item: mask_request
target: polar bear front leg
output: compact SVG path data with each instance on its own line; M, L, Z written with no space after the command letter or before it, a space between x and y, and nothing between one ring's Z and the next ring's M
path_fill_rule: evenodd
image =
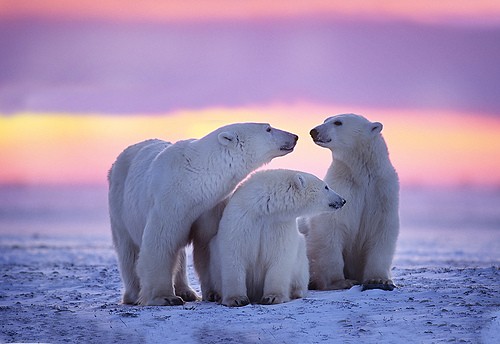
M238 307L248 305L250 301L247 295L246 280L246 269L240 261L235 261L221 268L222 304L229 307Z
M277 261L277 264L273 264L269 267L265 277L263 289L263 296L260 303L269 305L272 304L278 304L290 301L291 271Z
M379 238L377 243L367 248L366 257L366 262L364 267L363 280L363 290L375 289L379 289L391 291L396 287L391 278L391 274L390 270L395 249L395 240L383 240L383 238Z
M172 279L175 266L177 259L175 253L169 252L163 254L159 254L148 248L142 246L137 266L138 274L140 279L141 287L139 295L139 304L147 306L180 305L184 304L183 299L175 295L173 283Z
M187 274L187 265L186 252L185 248L180 248L177 258L177 263L175 277L174 285L175 291L175 295L179 296L185 301L196 301L201 300L197 294L189 285Z
M178 262L178 256L179 250L185 246L187 239L183 240L181 231L182 227L176 226L170 222L168 228L164 222L160 221L161 218L152 210L145 227L143 237L136 269L140 280L141 289L139 295L139 304L151 306L154 305L181 305L185 303L182 298L175 295L174 290L173 279L176 266Z

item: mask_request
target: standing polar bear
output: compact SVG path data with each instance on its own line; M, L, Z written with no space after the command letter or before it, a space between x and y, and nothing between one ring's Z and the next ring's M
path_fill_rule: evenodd
M298 231L296 220L297 216L305 216L341 208L346 201L328 187L326 183L311 174L288 170L266 170L254 174L238 188L230 198L221 218L218 232L210 244L212 286L216 300L221 299L223 306L243 306L251 302L258 302L264 304L276 304L302 297L306 293L309 280L308 263L304 236Z
M360 115L345 114L327 118L324 123L309 131L316 145L330 149L334 160L326 173L325 182L346 198L347 205L337 212L299 220L300 226L308 226L307 246L310 263L310 288L323 290L328 289L345 289L359 283L363 283L363 290L376 288L390 290L394 288L390 272L399 230L399 184L397 174L390 161L387 146L381 134L382 124L377 122L372 123Z
M288 154L293 150L298 139L296 135L273 128L269 124L249 123L239 123L222 127L197 140L180 141L174 144L159 140L149 140L130 146L120 154L109 172L109 205L112 235L118 258L119 266L125 289L122 301L127 304L156 305L179 305L199 298L188 285L184 247L189 243L191 226L196 219L224 199L252 171L274 158Z

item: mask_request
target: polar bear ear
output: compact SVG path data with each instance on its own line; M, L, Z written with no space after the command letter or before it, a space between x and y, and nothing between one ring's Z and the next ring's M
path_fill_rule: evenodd
M371 132L374 134L380 133L382 131L383 127L382 123L378 122L374 122L370 124Z
M236 141L237 135L233 132L221 132L220 134L219 132L218 138L219 142L223 145L226 146L230 144L235 141Z
M307 182L305 178L301 173L297 173L294 177L294 181L295 185L298 189L302 189L306 187L307 186Z

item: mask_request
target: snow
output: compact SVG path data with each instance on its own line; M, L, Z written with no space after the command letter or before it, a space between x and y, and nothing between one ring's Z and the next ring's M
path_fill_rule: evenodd
M51 202L45 202L47 191L31 192L9 190L8 198L0 192L0 199L5 200L0 209L0 342L91 343L298 343L370 343L374 342L419 343L454 342L500 344L500 193L491 191L474 193L469 190L460 190L439 194L437 190L403 192L401 206L402 227L394 262L393 276L398 288L393 291L370 290L363 292L357 287L344 291L310 291L305 298L278 305L250 305L239 308L229 308L209 302L190 302L178 307L145 307L120 305L121 283L106 214L106 189L91 193L69 190L61 194L61 199L75 198L72 202L64 201L68 209L62 208L56 192L50 193ZM199 292L200 287L191 263L189 269L191 285ZM456 202L465 197L474 197L474 203Z
M489 255L481 262L474 260L474 267L463 265L464 256L453 249L433 259L432 246L422 245L418 252L413 250L414 236L402 236L393 272L398 288L392 292L376 290L362 292L359 286L346 291L310 291L306 298L279 305L251 305L239 308L229 308L209 302L191 302L179 307L143 307L119 305L121 284L110 237L106 235L54 236L40 236L4 235L1 242L0 312L2 320L0 328L0 342L70 342L109 343L116 342L141 343L309 343L340 342L344 343L385 341L392 342L432 342L449 341L500 343L500 271L498 262L490 261ZM199 292L199 285L190 264L190 281ZM448 259L454 255L459 264L449 264Z

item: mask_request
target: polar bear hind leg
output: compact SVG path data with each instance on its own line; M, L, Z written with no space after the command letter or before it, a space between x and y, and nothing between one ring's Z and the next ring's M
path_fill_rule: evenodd
M137 245L133 242L125 228L118 228L119 224L112 220L111 224L115 249L119 252L118 257L118 262L125 290L123 294L122 301L123 304L138 304L140 285L139 279L135 270L139 252ZM116 235L117 231L121 233L121 235Z

